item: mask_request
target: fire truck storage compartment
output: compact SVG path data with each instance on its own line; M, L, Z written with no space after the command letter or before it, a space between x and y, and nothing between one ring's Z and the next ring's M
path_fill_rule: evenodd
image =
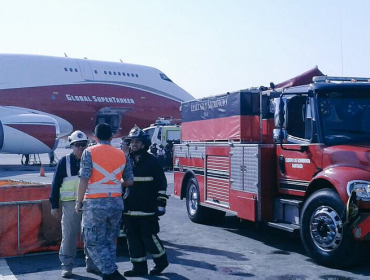
M214 96L182 103L181 107L182 123L182 141L225 141L229 140L240 141L256 142L260 141L260 90L242 90L240 91Z
M274 145L268 144L237 144L229 145L218 143L198 143L194 143L175 145L175 158L176 158L174 175L175 181L175 195L180 195L179 191L181 179L185 171L190 170L195 175L199 185L201 203L210 207L237 214L240 218L252 221L262 221L271 220L273 216L273 198L275 194L275 188L276 164L274 159L275 149ZM264 207L260 207L263 201ZM267 163L262 165L261 162Z
M246 144L236 145L230 148L230 200L231 210L235 211L240 218L252 221L260 221L272 218L273 212L274 181L276 169L274 157L274 145ZM263 201L264 208L260 207ZM261 163L266 161L266 165Z

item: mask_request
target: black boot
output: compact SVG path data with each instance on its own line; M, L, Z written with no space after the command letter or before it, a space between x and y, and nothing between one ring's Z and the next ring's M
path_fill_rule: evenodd
M148 274L148 269L147 262L145 261L143 262L133 262L133 268L124 272L124 276L130 277L139 276L143 276Z
M126 278L119 273L117 269L114 273L110 274L103 274L103 280L126 280Z
M155 265L150 271L150 275L160 275L165 268L169 265L166 254L165 254L158 258L153 258Z

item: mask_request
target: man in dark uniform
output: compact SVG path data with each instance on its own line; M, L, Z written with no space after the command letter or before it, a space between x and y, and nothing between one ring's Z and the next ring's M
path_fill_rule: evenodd
M158 216L165 214L166 199L169 197L166 195L167 181L164 172L156 157L147 151L151 143L149 135L143 132L139 127L135 126L130 132L127 138L130 140L130 160L133 166L134 180L134 184L129 187L129 195L125 198L124 209L124 219L125 229L130 256L130 259L133 265L133 269L123 272L126 277L148 275L148 270L146 252L151 254L155 265L150 271L150 275L159 275L169 265L164 247L158 236L159 230Z

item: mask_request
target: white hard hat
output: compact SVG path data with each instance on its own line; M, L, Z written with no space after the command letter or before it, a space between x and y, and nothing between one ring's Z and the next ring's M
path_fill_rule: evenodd
M75 142L82 141L88 141L88 139L86 135L82 131L78 130L77 130L71 134L68 138L69 143L72 144Z

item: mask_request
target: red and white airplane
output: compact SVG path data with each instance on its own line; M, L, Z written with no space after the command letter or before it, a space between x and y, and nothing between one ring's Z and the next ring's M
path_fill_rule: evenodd
M75 130L81 130L91 136L96 124L104 122L109 123L115 132L114 137L119 137L128 133L132 126L136 124L140 127L146 127L160 116L180 117L179 106L182 101L194 99L191 95L171 81L164 73L157 69L146 66L115 62L107 62L84 59L30 55L0 54L0 153L25 154L36 154L52 152L56 147L60 138L68 135Z

